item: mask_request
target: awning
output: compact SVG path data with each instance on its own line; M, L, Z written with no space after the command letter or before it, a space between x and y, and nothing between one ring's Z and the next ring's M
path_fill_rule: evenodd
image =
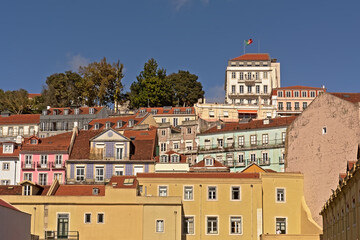
M246 113L257 114L257 110L238 110L238 113Z

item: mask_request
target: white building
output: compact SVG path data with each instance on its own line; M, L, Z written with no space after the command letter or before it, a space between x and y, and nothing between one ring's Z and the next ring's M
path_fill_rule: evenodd
M20 182L20 170L21 168L19 158L19 154L20 146L13 142L4 142L0 144L0 185L15 185Z

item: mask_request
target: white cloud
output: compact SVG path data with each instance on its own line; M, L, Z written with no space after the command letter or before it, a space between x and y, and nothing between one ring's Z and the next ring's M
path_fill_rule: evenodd
M221 86L214 86L205 91L206 102L213 103L224 103L225 98L225 94L224 85L219 85Z
M175 8L177 11L181 9L185 4L189 2L193 1L195 0L173 0L173 2L175 6ZM209 0L199 0L205 5L209 4Z
M78 71L79 69L79 67L88 65L90 62L90 60L80 55L81 54L75 55L67 54L68 60L69 58L68 63L70 67L73 71Z

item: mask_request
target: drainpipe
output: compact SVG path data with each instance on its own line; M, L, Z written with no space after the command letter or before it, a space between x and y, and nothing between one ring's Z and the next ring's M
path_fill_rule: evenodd
M35 236L35 232L36 220L36 207L34 207L34 220L33 233Z
M17 162L15 159L15 169L14 180L13 185L16 185L16 176L17 166Z
M175 221L175 225L174 223L175 229L174 230L175 234L175 238L174 239L176 240L177 239L176 230L177 226L176 222L177 216L177 211L174 211Z

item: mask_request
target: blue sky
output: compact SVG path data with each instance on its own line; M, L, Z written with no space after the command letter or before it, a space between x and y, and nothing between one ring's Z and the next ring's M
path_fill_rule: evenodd
M324 84L329 91L348 92L359 92L360 81L358 68L360 67L360 0L339 1L327 0L154 0L121 1L117 0L38 0L34 1L18 0L15 1L1 1L0 6L0 88L5 90L26 89L32 93L40 92L47 76L54 73L63 72L94 61L98 61L104 56L112 62L118 59L124 64L125 69L123 83L128 88L142 69L145 62L151 58L155 58L161 67L165 68L168 74L182 70L187 70L197 75L202 83L208 99L222 102L224 93L223 88L227 60L243 54L243 40L252 38L255 42L247 48L247 52L258 52L260 41L260 52L269 53L272 58L277 58L281 65L281 86L297 85L320 86Z

